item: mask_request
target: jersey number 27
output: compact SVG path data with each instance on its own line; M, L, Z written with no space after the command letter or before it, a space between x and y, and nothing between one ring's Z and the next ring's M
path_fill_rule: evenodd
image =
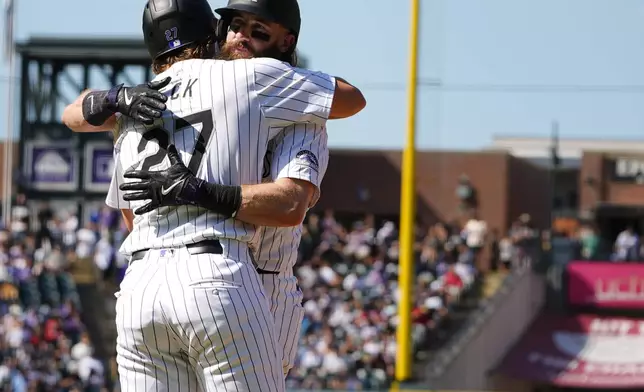
M188 115L184 117L174 117L174 128L173 135L188 128L196 128L197 125L201 124L201 130L198 134L190 160L187 164L187 166L193 174L196 174L201 164L205 151L213 132L213 122L211 110L206 110ZM167 153L167 149L170 142L170 131L160 127L149 130L143 134L137 149L139 154L143 153L150 142L154 140L159 146L158 151L154 154L145 158L142 163L141 170L148 171L151 167L162 163Z

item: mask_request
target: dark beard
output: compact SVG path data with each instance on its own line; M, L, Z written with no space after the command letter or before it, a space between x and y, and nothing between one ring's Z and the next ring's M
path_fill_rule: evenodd
M276 46L272 46L262 51L255 51L247 42L235 42L233 43L224 43L221 48L218 54L215 58L221 60L232 60L264 57L273 58L279 60L283 60L284 55ZM249 53L241 53L236 50L241 47L246 49Z

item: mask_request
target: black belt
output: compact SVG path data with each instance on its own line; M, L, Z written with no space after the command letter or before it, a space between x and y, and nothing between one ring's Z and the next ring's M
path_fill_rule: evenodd
M188 244L185 246L189 254L193 255L206 254L223 254L223 248L220 242L216 240L207 240L192 244ZM145 254L151 249L143 249L145 250L140 250L133 253L130 260L130 263L141 260L145 257ZM265 275L277 275L280 273L277 271L270 271L257 268L258 274Z
M216 240L207 240L192 244L188 244L185 246L189 254L193 255L206 254L223 254L223 248L220 242ZM130 260L130 263L141 260L145 257L145 254L151 249L143 249L145 250L140 250L133 253Z
M265 270L258 268L256 268L256 271L261 275L277 275L281 272L277 271L271 271Z

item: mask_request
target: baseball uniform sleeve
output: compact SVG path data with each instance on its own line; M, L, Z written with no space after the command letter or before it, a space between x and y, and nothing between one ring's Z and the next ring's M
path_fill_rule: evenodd
M266 58L251 59L254 65L255 85L256 92L260 100L260 104L265 117L273 126L287 126L296 122L306 122L324 125L329 117L335 89L335 78L327 74L289 66L288 64L274 59Z
M276 142L271 164L271 177L275 180L282 178L292 178L307 181L316 186L317 190L310 207L314 205L319 197L319 191L322 180L327 169L329 156L327 131L325 126L314 124L295 124L284 129L276 138Z
M123 200L123 193L119 188L120 184L125 182L122 158L120 153L123 143L124 135L122 135L115 141L114 152L114 169L106 198L106 203L109 207L117 209L130 209L130 202Z

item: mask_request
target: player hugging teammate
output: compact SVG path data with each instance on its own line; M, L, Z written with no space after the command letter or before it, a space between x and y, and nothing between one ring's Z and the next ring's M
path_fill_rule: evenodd
M157 78L150 83L133 87L118 86L106 91L87 91L65 110L63 122L76 132L119 131L115 147L116 168L106 203L122 210L131 232L120 250L131 259L117 299L118 361L122 390L187 390L284 391L284 377L293 364L303 315L302 295L293 272L305 213L315 204L328 161L326 120L350 117L366 106L361 92L343 79L295 67L295 50L300 30L300 11L296 0L231 0L226 7L215 10L222 17L217 21L205 0L149 1L144 11L143 32ZM218 48L217 60L211 60Z

